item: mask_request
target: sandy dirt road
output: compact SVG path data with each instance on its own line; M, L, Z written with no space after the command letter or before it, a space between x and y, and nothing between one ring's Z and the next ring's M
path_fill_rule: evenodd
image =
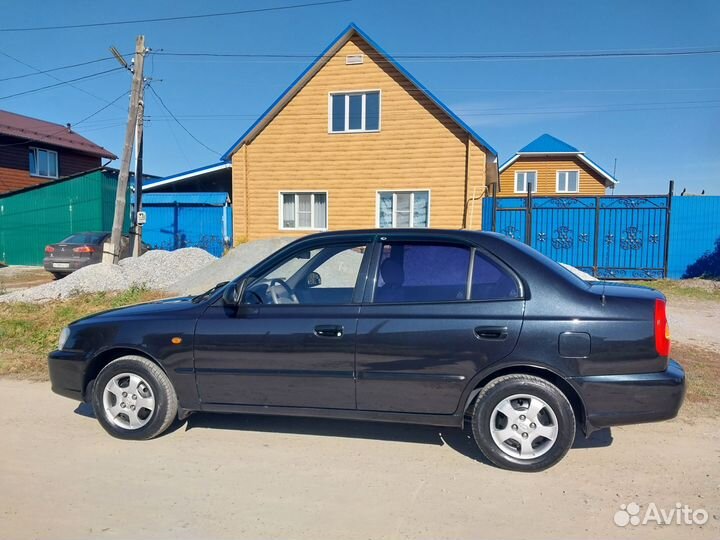
M426 427L303 419L198 414L167 436L148 442L125 442L110 438L88 414L88 408L50 393L49 384L0 379L0 538L80 539L87 538L297 538L306 539L431 538L720 538L720 434L714 421L684 413L684 418L670 422L614 429L578 444L558 466L539 474L510 473L485 464L465 432ZM630 502L670 509L678 502L707 510L711 518L705 526L615 526L613 519L621 504Z

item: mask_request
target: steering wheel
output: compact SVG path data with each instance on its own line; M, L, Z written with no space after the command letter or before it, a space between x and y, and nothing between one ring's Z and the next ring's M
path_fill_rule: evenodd
M290 303L298 304L299 300L284 280L280 278L275 278L271 280L271 281L268 289L270 293L272 300L273 304L283 304L288 302L283 302L281 298L278 294L277 289L275 289L276 284L280 286L287 292L287 296L290 300Z

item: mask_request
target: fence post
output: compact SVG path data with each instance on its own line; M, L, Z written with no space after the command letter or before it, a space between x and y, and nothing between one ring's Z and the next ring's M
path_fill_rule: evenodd
M600 203L601 199L600 196L596 196L595 215L594 235L594 239L593 272L593 276L597 277L598 273L599 259L599 249L600 219L600 211L601 207Z
M533 182L528 180L527 185L526 212L526 224L525 239L525 243L530 246L532 245L532 198Z
M671 217L672 199L674 195L674 180L670 180L667 198L666 213L665 239L664 254L664 273L663 278L668 279L669 255L670 234L671 222Z
M491 230L496 233L496 223L497 201L497 183L492 183L492 216L491 221L492 225Z

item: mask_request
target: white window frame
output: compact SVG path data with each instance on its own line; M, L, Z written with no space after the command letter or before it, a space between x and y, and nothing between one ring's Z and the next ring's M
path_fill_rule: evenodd
M329 227L329 196L327 191L317 190L283 190L278 193L278 222L279 230L288 231L326 231ZM311 227L285 227L283 223L283 195L295 195L295 223L299 223L299 211L298 194L311 194ZM315 208L315 194L325 194L326 207L326 227L322 228L315 226L316 217L314 212Z
M527 177L523 183L523 190L517 190L518 180L518 175L522 174L527 176L527 173L534 173L535 177L535 181L533 183L533 188L532 193L536 193L538 190L538 170L525 170L521 171L516 171L514 174L514 193L527 193Z
M35 160L36 172L29 171L30 175L34 177L49 178L55 179L59 178L59 157L57 152L52 150L47 149L38 147L29 147L30 151L34 152L35 156ZM44 175L39 173L38 160L38 151L46 152L49 156L54 154L56 174L54 175ZM49 172L49 166L48 169Z
M363 133L376 133L381 131L382 125L382 91L379 89L367 89L363 90L341 91L328 92L328 134L334 134ZM366 121L366 95L369 93L378 93L378 128L370 130L365 129ZM344 123L345 129L341 131L333 131L332 126L333 115L332 106L333 96L338 95L345 95L345 114ZM361 129L349 129L349 97L352 95L362 95L361 106Z
M580 170L574 169L576 170L560 170L556 171L556 193L580 193ZM563 174L571 173L576 171L577 175L577 190L568 190L568 179L566 175L565 182L565 189L561 191L559 182L560 178L560 175Z
M391 228L397 228L396 221L397 194L402 193L408 193L412 194L410 202L410 217L411 223L410 228L431 228L431 206L432 196L431 189L426 188L410 189L402 188L404 189L381 189L376 191L376 228L380 228L380 204L381 194L391 193L393 197L392 223ZM414 210L415 198L413 194L417 192L424 192L428 194L427 215L427 225L424 227L415 227L413 223L414 219Z

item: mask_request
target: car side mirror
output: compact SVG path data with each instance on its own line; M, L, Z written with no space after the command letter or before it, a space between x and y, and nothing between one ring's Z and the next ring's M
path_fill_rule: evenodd
M322 282L321 277L318 273L313 271L314 272L309 273L306 280L306 284L308 288L315 287L321 285Z
M249 278L245 278L238 281L234 281L228 284L223 292L223 301L226 306L236 307L241 304L245 294L245 292L249 283Z

